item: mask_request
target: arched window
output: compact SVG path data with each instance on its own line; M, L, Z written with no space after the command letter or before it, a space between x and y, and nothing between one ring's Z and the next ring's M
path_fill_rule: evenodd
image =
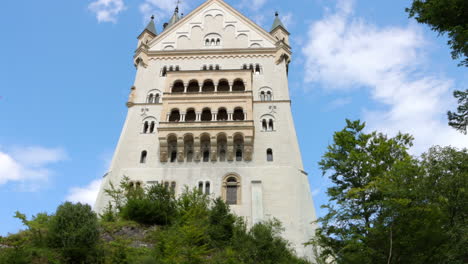
M273 160L273 153L272 149L267 149L267 160L268 162L272 162Z
M265 101L265 93L263 90L260 94L260 99L261 101Z
M263 119L262 122L262 129L263 131L267 131L268 127L267 128L267 123L266 119Z
M159 103L160 101L160 95L158 94L156 94L154 98L154 103Z
M211 143L210 136L207 134L203 134L200 139L202 156L203 156L203 162L209 162L210 158L210 151Z
M211 39L211 46L215 46L215 39Z
M201 117L201 121L212 121L212 114L210 109L208 108L204 108L206 109L203 109Z
M188 109L186 113L185 120L187 122L192 122L196 121L196 113L194 109L189 109L189 111Z
M201 193L203 193L203 183L201 180L198 184L198 191Z
M149 132L150 133L154 133L155 126L155 122L153 120L150 125Z
M194 140L192 135L189 134L184 137L184 149L186 157L186 161L188 162L192 162L193 160L193 152Z
M234 81L233 85L233 89L231 90L236 91L245 91L245 86L243 81L241 80L237 80L235 81Z
M215 87L213 82L211 80L207 80L203 83L202 92L213 92L215 91Z
M178 66L176 66L175 69L175 71L180 71L180 67Z
M240 203L240 180L235 176L228 176L225 180L223 184L223 195L225 199L227 204L231 205L235 205Z
M147 120L145 123L144 121L143 132L143 133L147 133L148 131L149 125Z
M172 93L183 93L185 88L184 89L184 85L182 81L176 81L173 86L172 91Z
M227 112L225 108L220 108L219 110L218 108L217 121L226 121L228 120L228 116Z
M248 68L246 64L245 63L242 67L243 70L247 70Z
M268 129L269 131L273 131L274 130L273 119L270 119L268 125Z
M208 181L206 182L205 183L205 194L208 195L210 194L210 182Z
M266 101L271 101L272 99L272 95L271 91L267 91L266 96Z
M171 71L175 71L174 70L173 66L170 66L168 71L173 72Z
M177 182L173 181L171 183L171 191L174 195L176 187L176 183Z
M171 112L171 113L169 117L169 122L179 122L180 120L180 113L178 109L173 109Z
M192 92L197 92L197 94L200 90L200 88L198 82L199 81L193 80L192 81L191 80L187 89L187 92L194 93Z
M235 121L243 121L245 118L245 116L242 108L237 108L234 110L233 119Z
M216 39L216 46L220 46L220 39L218 39L220 38Z
M256 64L255 69L255 74L258 74L256 75L260 74L261 70L260 65L258 64Z
M254 69L254 68L253 64L250 64L249 67L249 69L253 71Z
M220 92L228 92L230 91L230 87L228 81L226 80L220 80L219 82L217 91Z
M204 71L208 70L206 65L204 65L203 68Z
M243 160L244 144L244 140L242 135L238 134L234 136L234 144L236 159L236 161L241 161Z
M210 41L211 40L207 39L205 41L205 46L209 46L210 45Z
M140 159L140 163L142 164L146 163L147 157L147 151L142 151L141 154Z
M153 94L149 94L147 101L147 103L153 103Z
M210 71L214 70L213 65L210 65L209 68Z
M215 68L215 70L220 70L220 66L218 65L216 65Z
M164 77L167 75L167 66L164 66L161 71L161 76Z

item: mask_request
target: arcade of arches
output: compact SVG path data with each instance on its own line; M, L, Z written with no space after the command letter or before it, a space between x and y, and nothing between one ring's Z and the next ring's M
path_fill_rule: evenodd
M226 133L219 133L215 135L211 135L208 133L203 133L199 135L188 134L180 135L180 136L173 133L165 137L159 138L160 142L160 161L173 163L178 162L216 162L239 161L251 161L253 152L253 137L249 136L245 136L241 133L235 133L231 135L227 135Z

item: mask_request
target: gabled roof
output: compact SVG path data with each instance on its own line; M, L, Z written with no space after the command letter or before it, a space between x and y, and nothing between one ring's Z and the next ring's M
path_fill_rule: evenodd
M207 0L187 15L182 18L178 17L178 10L174 13L173 17L175 22L170 26L168 25L163 32L156 37L156 38L151 41L152 44L158 41L175 30L174 24L179 25L184 22L181 21L186 21L190 19L210 4L214 2L218 2L229 10L234 14L238 16L242 19L248 22L256 30L262 35L273 43L276 43L276 39L268 32L250 19L222 0ZM171 17L171 21L173 20Z

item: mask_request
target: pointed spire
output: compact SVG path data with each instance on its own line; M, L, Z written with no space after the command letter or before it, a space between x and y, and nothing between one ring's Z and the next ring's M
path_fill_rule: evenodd
M165 28L168 28L179 21L180 19L179 15L178 14L179 10L178 3L179 5L179 1L178 1L173 15L169 21L167 27Z
M286 30L287 30L283 23L281 21L279 17L279 14L276 10L275 15L275 19L273 25L271 29L271 32L276 29L276 28L281 26L282 27Z
M156 26L155 28L154 17L155 19L154 15L151 16L151 20L148 24L145 29L146 30L154 34L155 35L157 35Z

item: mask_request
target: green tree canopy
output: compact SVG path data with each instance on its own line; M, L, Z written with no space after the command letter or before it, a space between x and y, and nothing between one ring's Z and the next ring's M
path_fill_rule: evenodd
M414 0L412 6L406 9L410 17L415 17L418 22L421 23L428 24L432 29L440 34L448 33L448 44L452 50L452 59L462 59L460 65L468 66L468 1L464 0Z
M448 112L449 125L459 131L465 134L466 135L467 134L468 116L468 89L464 91L454 91L454 97L457 98L458 102L457 112L453 112L449 111Z

